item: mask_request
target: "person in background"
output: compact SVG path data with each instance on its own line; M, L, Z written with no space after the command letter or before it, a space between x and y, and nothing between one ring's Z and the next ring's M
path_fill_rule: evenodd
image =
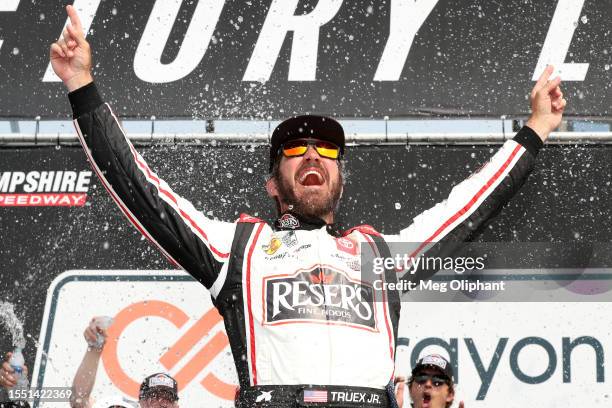
M164 373L157 373L147 377L141 384L139 396L139 403L141 408L178 408L179 406L178 402L179 398L178 393L178 385L175 379L169 375Z
M104 397L95 402L91 396L95 382L100 360L107 336L107 329L102 327L103 317L93 317L89 323L83 334L88 346L73 380L70 404L71 408L134 408L136 403L116 395ZM142 408L178 408L178 384L170 375L163 373L156 373L145 378L140 387L138 404Z
M422 357L417 363L413 369L412 374L408 382L408 389L413 408L450 408L454 401L455 396L453 367L447 359L437 354L433 354ZM464 408L463 400L459 405L459 408Z

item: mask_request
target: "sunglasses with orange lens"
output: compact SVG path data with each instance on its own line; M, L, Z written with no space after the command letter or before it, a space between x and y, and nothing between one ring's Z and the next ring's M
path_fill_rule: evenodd
M312 139L299 139L297 140L293 140L283 144L282 148L283 154L287 157L298 157L303 155L308 151L308 146L312 145L321 157L332 159L338 159L340 155L340 148L336 145L330 142Z

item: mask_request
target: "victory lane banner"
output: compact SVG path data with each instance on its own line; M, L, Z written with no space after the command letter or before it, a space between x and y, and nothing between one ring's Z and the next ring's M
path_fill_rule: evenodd
M343 0L271 0L232 2L221 0L161 0L153 1L51 0L45 1L5 0L0 3L0 54L1 84L0 117L34 117L53 118L70 116L66 92L48 62L50 44L58 38L66 21L65 6L73 2L81 17L94 55L94 76L105 98L122 117L172 117L281 119L296 113L322 113L340 117L373 118L436 115L463 116L524 116L529 113L528 94L546 64L554 64L565 83L563 90L568 103L567 116L609 117L612 104L611 57L609 21L612 17L612 2L591 0L486 1L430 0L347 1Z

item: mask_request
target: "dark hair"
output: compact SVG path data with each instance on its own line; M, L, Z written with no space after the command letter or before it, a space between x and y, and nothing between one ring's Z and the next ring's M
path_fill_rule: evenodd
M453 400L450 400L452 401L446 403L446 408L450 408L452 405L454 401L454 384L452 380L453 379L449 379L448 387L449 389L449 394L453 394ZM408 389L410 392L410 389L414 382L414 375L411 375L408 381ZM412 402L410 406L413 406Z

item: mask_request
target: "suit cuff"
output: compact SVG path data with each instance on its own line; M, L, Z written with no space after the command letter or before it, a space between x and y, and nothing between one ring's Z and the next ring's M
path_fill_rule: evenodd
M92 82L68 94L73 113L73 118L75 119L82 115L92 111L104 103L100 95L94 82Z
M543 146L543 142L534 130L527 126L523 126L519 132L514 136L513 140L518 143L522 145L532 156L536 157L539 151Z

